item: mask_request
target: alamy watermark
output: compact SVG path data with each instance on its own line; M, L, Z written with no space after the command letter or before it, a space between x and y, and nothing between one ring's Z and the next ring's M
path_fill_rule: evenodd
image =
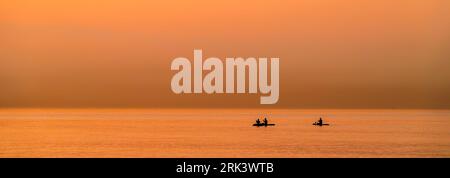
M246 93L246 78L248 78L248 93L257 93L259 92L265 95L260 97L260 104L274 104L278 102L279 96L279 58L270 58L270 85L268 79L268 58L259 58L249 57L245 59L240 57L234 58L227 57L225 61L225 69L222 60L216 57L210 57L203 61L203 54L201 49L196 49L194 52L194 56L193 73L192 70L192 65L189 59L184 57L179 57L174 59L171 64L171 70L176 70L178 71L173 77L171 81L171 88L174 93L179 94L186 93L195 93L200 94L204 92L209 94L218 93L236 93L235 88L235 83L236 83L237 93ZM206 70L210 72L203 77L203 71ZM193 83L193 92L192 91L192 84L191 75L194 74ZM225 71L225 83L226 85L224 89L224 69ZM248 69L248 77L246 77L246 69Z

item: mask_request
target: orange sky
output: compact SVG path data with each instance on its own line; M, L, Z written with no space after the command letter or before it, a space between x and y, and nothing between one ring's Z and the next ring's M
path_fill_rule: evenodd
M290 1L268 0L216 0L169 0L161 1L129 0L108 0L103 1L87 0L16 0L0 2L0 107L269 107L292 108L450 108L450 0L294 0ZM218 57L222 59L230 56L253 57L280 57L280 98L276 105L260 106L258 95L174 95L170 88L170 80L174 73L169 66L174 58L182 56L193 60L193 49L202 49L204 57Z

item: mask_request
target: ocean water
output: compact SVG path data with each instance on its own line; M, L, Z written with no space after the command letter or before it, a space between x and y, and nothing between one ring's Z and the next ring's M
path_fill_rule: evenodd
M85 109L0 109L0 157L168 157L450 157L450 110L300 110L290 109L268 110L246 109ZM276 123L274 127L252 127L257 117L268 117L270 123ZM332 125L319 127L311 124L322 116L325 122Z

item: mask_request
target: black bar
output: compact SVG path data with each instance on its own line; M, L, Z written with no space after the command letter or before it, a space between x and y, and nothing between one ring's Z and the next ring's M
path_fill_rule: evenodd
M277 158L268 159L264 158L257 159L251 158L220 159L216 158L146 158L118 159L114 158L100 159L93 159L81 158L69 159L65 158L63 159L0 159L3 175L7 172L12 173L13 175L28 174L47 176L64 176L64 174L69 174L73 176L105 176L105 175L129 177L129 176L150 177L157 175L172 177L287 177L304 177L307 175L313 175L321 177L354 177L378 176L383 177L397 175L401 177L423 175L428 177L434 174L438 175L440 174L445 175L449 163L448 159L420 159L416 158L396 159L381 159L333 158L321 158L317 159L309 158L285 158L281 159ZM177 172L177 166L182 164L191 165L210 165L209 172ZM243 164L258 164L266 166L262 169L258 169L258 172L243 171ZM230 169L228 165L239 165L240 162L240 169ZM273 170L267 169L267 163L273 164ZM227 163L227 168L223 173L223 163ZM16 171L18 167L20 171Z

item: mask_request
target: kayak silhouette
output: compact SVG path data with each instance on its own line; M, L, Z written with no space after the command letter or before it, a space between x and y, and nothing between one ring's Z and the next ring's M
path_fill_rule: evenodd
M259 123L260 124L255 123L255 124L252 125L254 126L258 126L256 127L265 126L275 126L275 124L271 124Z
M275 124L268 124L268 122L267 118L264 118L263 122L260 121L259 118L256 120L256 123L252 125L258 127L263 126L267 127L268 126L275 126Z
M329 126L331 124L321 124L316 122L311 125L322 126Z
M318 126L329 126L329 124L324 124L321 116L320 119L316 122L313 123L313 125Z

